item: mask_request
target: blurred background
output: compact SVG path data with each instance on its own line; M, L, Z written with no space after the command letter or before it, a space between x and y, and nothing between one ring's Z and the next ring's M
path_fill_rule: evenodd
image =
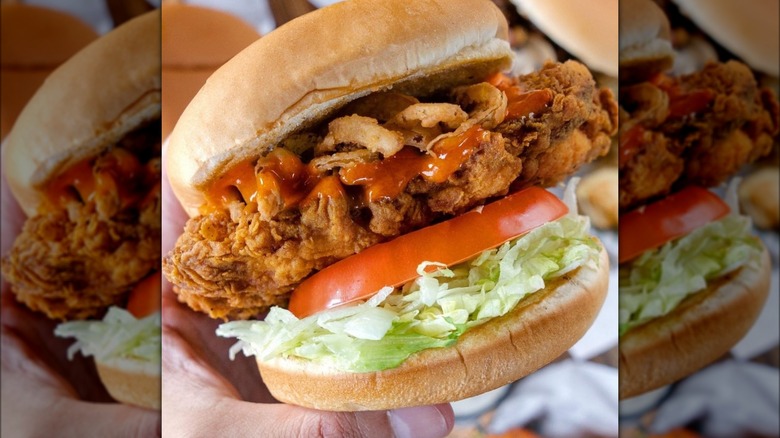
M96 38L131 18L159 6L159 1L130 0L4 0L0 3L2 22L0 40L2 44L0 54L2 71L0 75L2 86L0 94L1 112L1 137L5 138L21 110L49 73Z

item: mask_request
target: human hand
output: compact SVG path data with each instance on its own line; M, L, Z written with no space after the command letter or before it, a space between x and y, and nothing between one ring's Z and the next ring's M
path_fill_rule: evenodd
M442 437L448 434L454 423L453 411L449 404L401 409L389 411L351 412L324 412L276 402L262 383L254 360L241 356L232 361L228 360L228 350L235 341L217 337L215 331L220 322L193 311L177 301L171 284L163 280L162 326L163 348L162 364L163 380L162 384L164 417L163 432L164 436L193 436L197 435L305 437L314 436L363 437ZM186 216L172 192L163 172L163 255L172 249L186 221Z
M60 436L160 436L160 413L150 410L114 403L100 382L92 359L77 355L72 362L66 358L67 347L74 341L55 337L54 329L58 323L28 309L15 300L8 284L2 283L2 324L0 337L2 341L2 437L54 435ZM12 196L3 177L2 182L2 254L6 253L24 224L25 216Z

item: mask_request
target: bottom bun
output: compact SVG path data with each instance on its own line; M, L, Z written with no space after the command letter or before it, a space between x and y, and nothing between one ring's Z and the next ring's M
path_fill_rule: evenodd
M161 376L159 370L151 370L135 361L128 361L105 363L96 361L96 367L100 378L109 393L116 401L149 409L159 410L161 405Z
M509 313L466 331L453 346L425 350L411 356L397 368L372 373L348 373L299 359L279 358L257 363L264 382L278 401L321 410L343 411L381 410L449 402L477 395L510 383L529 374L559 357L584 335L595 319L604 301L608 287L609 261L606 251L602 247L597 270L583 267L548 284L546 288L525 298Z
M689 375L726 354L749 330L759 315L768 294L771 269L771 263L768 252L764 249L759 265L744 266L734 273L710 283L707 289L687 298L671 313L630 330L620 338L619 355L619 399L635 396L674 382Z

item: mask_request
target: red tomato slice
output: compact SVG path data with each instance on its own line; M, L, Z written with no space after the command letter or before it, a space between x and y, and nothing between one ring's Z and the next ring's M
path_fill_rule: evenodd
M161 297L161 275L159 271L138 282L131 292L126 309L137 318L142 318L151 314L160 309Z
M619 262L623 263L632 259L649 250L657 248L674 239L683 236L704 225L728 214L731 210L720 198L708 190L698 187L688 187L663 199L620 216L619 227Z
M449 220L398 237L391 241L373 246L355 255L342 260L326 268L302 282L293 293L289 305L289 310L300 318L337 306L370 297L385 286L399 286L417 277L417 268L422 261L434 261L450 266L474 257L484 251L498 246L505 242L566 214L569 210L556 196L541 188L531 187L484 206L480 212L474 210Z

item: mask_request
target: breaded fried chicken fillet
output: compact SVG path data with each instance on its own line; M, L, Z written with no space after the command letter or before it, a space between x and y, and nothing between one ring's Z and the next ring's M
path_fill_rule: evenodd
M2 271L5 280L11 283L18 300L54 319L80 319L101 315L109 305L121 304L135 283L160 265L160 123L158 119L129 133L116 144L98 155L79 162L46 187L51 199L26 221L10 252L2 260Z
M759 88L750 69L740 62L731 61L724 63L712 63L696 73L675 78L660 74L649 81L621 87L620 96L621 109L620 134L620 209L629 209L670 192L675 188L693 184L708 187L720 184L745 165L769 153L777 140L778 126L778 101L771 90Z
M202 209L201 214L190 219L174 250L163 261L164 274L172 281L181 301L215 318L248 318L274 305L286 303L293 288L313 272L375 244L481 205L491 197L504 195L513 187L555 184L582 165L607 152L617 124L617 106L610 91L597 89L589 71L580 63L547 64L542 70L516 79L496 75L482 83L456 88L449 94L433 96L421 102L413 96L391 93L370 95L348 105L326 123L293 137L264 157L247 164L248 175L276 184L283 169L294 167L311 176L299 182L300 186L316 180L318 192L342 193L347 196L271 195L248 199L233 186L234 198L221 209ZM460 151L458 161L444 174L431 175L417 166L424 161L440 159L436 166L439 171L452 161L441 149ZM384 181L380 175L390 175L391 181ZM301 150L304 163L297 158Z

